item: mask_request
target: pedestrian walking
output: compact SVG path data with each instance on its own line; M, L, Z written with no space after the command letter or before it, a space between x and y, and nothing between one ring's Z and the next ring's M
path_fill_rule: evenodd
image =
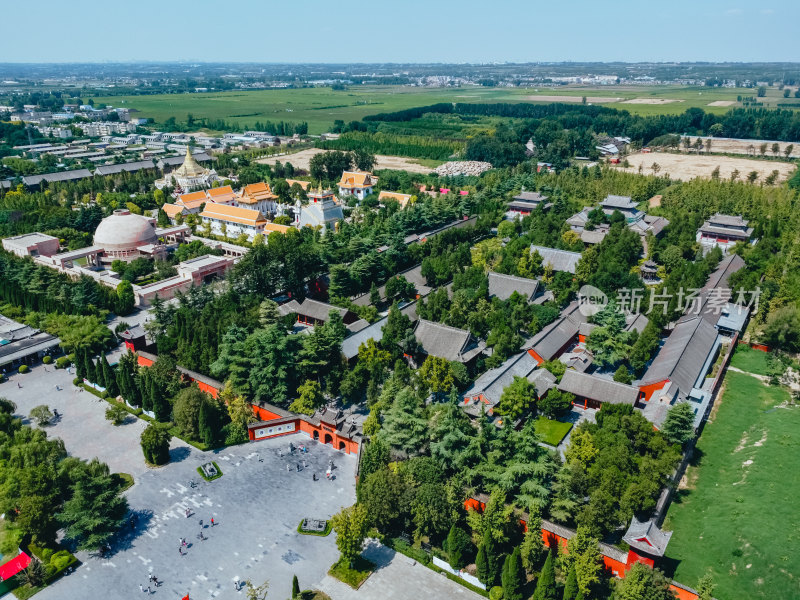
M211 527L215 526L215 524L216 524L214 519L212 516L211 521Z
M296 465L296 471L299 472L300 472L300 465L298 462Z
M282 455L282 451L279 447L278 453L279 451L279 457L281 457L282 459L283 453Z
M312 480L314 481L318 480L317 479L316 473L313 473L312 476Z
M142 592L144 592L145 591L143 585L141 584L139 584L140 590Z
M307 463L305 459L303 461L303 467L305 468L307 467Z
M290 472L290 467L288 463L287 462L286 467L287 472Z
M18 381L17 384L17 385L20 390L22 386L21 385Z
M199 524L202 530L203 526L203 521L202 518L199 522Z
M233 581L234 583L234 587L236 591L239 591L240 581L239 577L237 576L236 576Z

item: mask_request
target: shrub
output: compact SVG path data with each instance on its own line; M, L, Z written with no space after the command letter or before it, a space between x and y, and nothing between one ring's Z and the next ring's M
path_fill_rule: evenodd
M82 379L79 377L77 377L73 379L73 385L78 386L80 386L82 383Z
M29 372L30 368L26 365L24 365L24 364L20 366L18 370L19 373L22 374Z
M105 412L105 418L110 421L111 421L113 425L117 426L122 424L127 416L127 411L122 407L115 404L108 407Z
M503 596L503 588L500 586L495 586L490 589L489 596L490 600L502 600Z
M52 356L48 355L45 355L42 360L43 364L51 364L53 360Z
M37 422L39 426L43 426L49 424L55 416L53 414L47 405L39 405L30 410L29 417Z
M71 358L67 356L63 356L56 359L55 365L57 369L64 369L71 365Z
M166 464L169 460L169 445L172 435L162 427L151 423L141 434L141 445L145 459L149 463L153 465L161 465Z
M77 560L75 558L72 554L65 550L61 550L53 554L50 560L50 565L58 572L62 571Z

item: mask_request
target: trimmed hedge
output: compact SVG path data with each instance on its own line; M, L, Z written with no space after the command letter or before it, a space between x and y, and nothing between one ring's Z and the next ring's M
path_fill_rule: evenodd
M197 471L205 481L212 481L221 477L223 474L217 463L212 461L212 465L213 464L217 471L217 475L210 477L206 477L205 473L203 472L201 467L197 467Z
M19 367L18 372L21 374L28 373L30 370L29 366L24 364Z
M45 355L42 359L43 364L48 365L46 364L50 364L54 361L53 360L52 356L48 355Z
M327 521L325 529L321 532L304 530L302 527L303 521L301 520L297 528L298 533L302 535L313 535L322 537L326 537L331 533L332 529L332 524L330 520Z
M57 369L65 369L70 366L72 361L69 356L63 356L56 359L55 364Z

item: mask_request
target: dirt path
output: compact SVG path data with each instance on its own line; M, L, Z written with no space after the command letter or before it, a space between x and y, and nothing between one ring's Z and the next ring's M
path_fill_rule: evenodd
M431 173L434 168L421 165L410 158L382 155L376 155L376 165L374 170L388 169L403 170L414 173L427 174ZM302 169L308 171L311 158L317 154L324 152L326 150L315 148L311 148L295 153L284 155L277 157L267 157L257 160L258 163L274 165L278 161L284 163L289 162L296 168Z

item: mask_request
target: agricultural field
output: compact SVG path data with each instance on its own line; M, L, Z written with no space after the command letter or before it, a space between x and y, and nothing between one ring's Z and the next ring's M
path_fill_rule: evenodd
M679 86L566 86L555 88L497 88L483 87L423 88L403 86L354 86L346 90L333 90L329 87L154 95L94 97L95 102L138 109L141 117L153 118L158 124L171 117L184 122L189 112L196 118L223 119L248 127L259 121L274 121L308 122L311 135L328 131L335 120L352 121L371 114L389 112L442 102L520 102L543 101L581 102L582 98L642 115L681 113L691 107L699 107L706 111L722 114L737 104L737 96L755 96L755 89L712 88ZM779 102L797 103L800 109L800 100L785 100L777 88L769 88L763 105L774 107Z
M403 170L413 173L428 174L437 166L443 162L429 159L417 159L393 156L376 155L376 164L373 171L378 171L384 169ZM310 160L315 155L324 152L324 150L315 148L311 148L292 154L258 159L256 162L273 165L279 161L283 163L291 163L294 167L308 171L310 167Z
M642 173L653 174L653 164L658 164L658 174L663 175L669 174L672 179L687 181L698 177L703 178L710 178L714 169L719 167L719 174L721 179L729 179L734 170L739 170L739 180L745 180L748 174L753 171L758 172L759 176L755 183L761 182L775 170L779 171L778 183L782 182L792 175L797 167L797 163L780 161L751 159L717 155L672 153L663 152L634 153L626 157L630 166L626 168L621 165L616 165L620 169L636 174L641 166Z
M753 599L788 600L800 597L800 515L796 508L800 480L791 475L800 471L800 445L796 433L800 427L800 406L792 405L786 388L768 386L759 379L746 373L728 372L721 398L699 440L693 466L689 467L668 513L664 529L675 531L667 549L667 567L674 579L693 586L709 568L716 584L715 596L727 600L749 600Z

